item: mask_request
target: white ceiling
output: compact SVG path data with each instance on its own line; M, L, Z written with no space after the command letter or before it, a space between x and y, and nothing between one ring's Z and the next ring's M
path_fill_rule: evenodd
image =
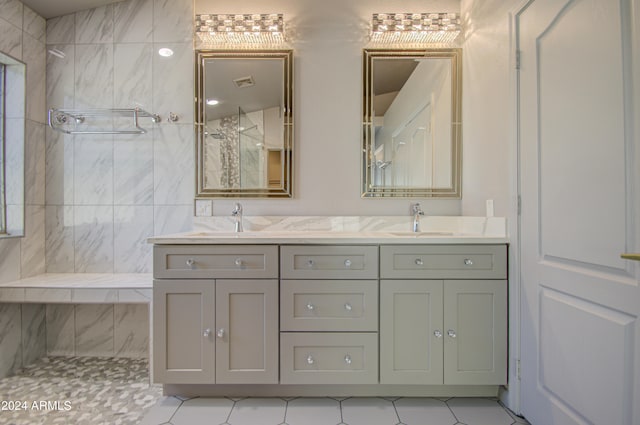
M82 10L90 9L112 3L118 2L123 0L22 0L22 2L43 17L47 19L68 14Z

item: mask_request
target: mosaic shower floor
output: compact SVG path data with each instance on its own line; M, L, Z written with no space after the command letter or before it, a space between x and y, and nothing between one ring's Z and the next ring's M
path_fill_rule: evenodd
M20 374L0 380L0 425L88 424L131 425L139 423L146 413L162 396L162 385L149 385L148 366L148 359L103 358L87 357L48 357L41 360L23 369Z

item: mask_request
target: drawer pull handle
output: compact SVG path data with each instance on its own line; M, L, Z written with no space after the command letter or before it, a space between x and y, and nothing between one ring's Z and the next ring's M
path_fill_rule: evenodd
M314 266L314 261L311 259L309 259L307 263L307 265L310 269L311 268Z
M224 338L225 334L225 332L224 328L219 328L221 329L218 329L217 333L217 337L220 338Z
M344 262L345 267L350 267L352 265L352 261L350 259L346 259Z
M346 311L352 311L352 306L349 302L345 303L344 307Z
M434 332L434 336L437 338L441 338L443 335L441 331L439 330L435 330Z
M307 364L311 365L314 364L315 360L314 359L311 355L308 355L306 359L307 363Z
M243 260L240 258L236 258L234 262L236 266L240 266L239 267L243 265Z
M208 338L209 337L211 333L211 329L208 328L204 330L203 335L204 338Z
M350 364L352 363L352 359L350 355L346 354L348 355L345 355L344 360L346 364Z
M419 266L421 266L425 263L424 262L421 258L419 258L415 260L415 264Z
M471 259L467 258L464 259L464 264L465 266L469 266L473 265L473 261Z
M190 258L186 260L186 265L189 267L193 267L195 263L195 260L192 258Z
M312 311L316 308L315 307L313 304L309 303L307 303L306 308L310 311Z
M456 338L457 335L455 331L453 330L448 330L447 333L448 336L452 338Z

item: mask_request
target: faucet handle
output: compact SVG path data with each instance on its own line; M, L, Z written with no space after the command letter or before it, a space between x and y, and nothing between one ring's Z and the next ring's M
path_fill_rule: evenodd
M234 207L234 210L230 213L235 216L236 215L242 214L243 208L242 210L242 206L240 203L236 203Z
M420 206L420 203L415 203L411 205L412 211L413 214L424 215L424 213Z

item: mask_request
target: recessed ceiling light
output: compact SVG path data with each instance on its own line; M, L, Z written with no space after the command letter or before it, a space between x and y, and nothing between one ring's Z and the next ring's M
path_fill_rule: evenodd
M165 57L169 57L173 55L174 53L172 49L168 48L161 48L158 50L158 54L161 56Z
M207 99L206 102L207 105L211 106L215 106L215 105L219 104L219 101L215 99Z

